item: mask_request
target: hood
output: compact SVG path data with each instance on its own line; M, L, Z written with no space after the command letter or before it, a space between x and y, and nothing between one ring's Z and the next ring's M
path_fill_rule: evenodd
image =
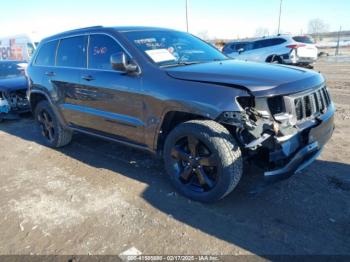
M18 76L20 77L6 78L0 79L0 91L10 92L13 91L22 90L26 90L28 87L27 80L25 76Z
M169 76L177 79L191 81L209 83L230 86L237 88L242 88L248 90L253 96L270 96L290 94L299 92L322 85L325 81L322 75L313 71L295 67L280 65L261 63L257 63L233 60L226 60L228 61L206 63L168 68L166 70Z

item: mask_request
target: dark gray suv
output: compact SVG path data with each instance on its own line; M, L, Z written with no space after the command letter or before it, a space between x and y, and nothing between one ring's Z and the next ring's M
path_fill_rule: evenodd
M303 169L315 159L331 136L334 128L333 117L335 109L327 90L324 78L316 72L287 66L262 64L231 60L210 45L189 34L168 29L139 27L102 27L98 26L63 33L44 39L40 44L28 68L30 87L28 94L32 109L46 143L53 148L67 145L76 131L115 141L152 152L163 156L167 172L175 187L184 195L198 201L209 202L219 200L231 192L237 185L243 173L243 161L254 161L263 165L266 179L275 180L287 177Z

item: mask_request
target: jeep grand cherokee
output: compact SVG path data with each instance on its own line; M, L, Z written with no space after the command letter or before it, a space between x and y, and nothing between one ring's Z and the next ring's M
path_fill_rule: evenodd
M167 172L173 184L183 195L198 201L209 202L219 200L231 192L240 181L243 171L243 160L264 162L266 180L275 180L287 177L301 170L315 160L334 130L333 117L335 110L322 75L308 70L280 65L271 65L231 60L210 45L189 34L168 29L141 27L105 27L97 26L63 33L44 39L41 43L28 68L30 87L28 94L32 110L47 144L52 147L63 147L71 141L73 131L81 132L149 151L163 156Z

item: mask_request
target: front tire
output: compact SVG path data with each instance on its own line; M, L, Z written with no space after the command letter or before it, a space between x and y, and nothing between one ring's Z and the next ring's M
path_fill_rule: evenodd
M44 101L39 102L34 111L35 119L40 129L46 145L53 148L59 148L64 146L70 143L72 138L72 131L65 129L61 124L57 118L50 105L48 101L44 100Z
M233 191L238 184L242 176L243 168L241 153L240 149L231 135L225 127L213 121L207 120L202 121L194 120L178 125L168 136L165 143L164 156L165 166L168 173L173 184L178 191L185 196L196 201L205 202L214 202L220 200Z

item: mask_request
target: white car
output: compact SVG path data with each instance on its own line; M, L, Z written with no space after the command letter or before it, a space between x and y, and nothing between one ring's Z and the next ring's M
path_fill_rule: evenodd
M312 38L308 36L277 35L279 36L266 37L247 41L237 41L226 44L222 52L232 58L249 61L262 62L286 64L292 65L311 66L315 63L318 57L318 50Z

